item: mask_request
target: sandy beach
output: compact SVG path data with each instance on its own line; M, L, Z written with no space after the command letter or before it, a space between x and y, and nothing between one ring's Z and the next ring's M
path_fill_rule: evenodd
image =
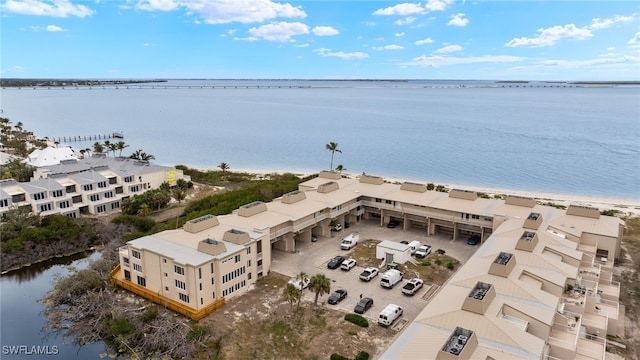
M640 216L640 198L621 198L584 195L564 194L547 192L527 191L511 189L500 189L484 187L479 185L447 184L433 182L437 185L443 185L449 189L456 189L469 190L486 193L490 196L497 195L513 195L534 198L542 202L550 202L554 204L567 206L571 204L594 207L603 210L617 210L622 214L626 214L630 216ZM293 170L281 169L238 169L234 168L229 171L236 172L243 172L256 175L258 177L263 177L269 174L276 174L291 173L303 177L318 173L319 172L302 172ZM408 179L393 177L383 177L385 181L395 183L401 183L406 181L426 184L433 181L421 179ZM357 178L360 174L344 172L341 174L350 178ZM193 168L202 171L219 171L219 168Z

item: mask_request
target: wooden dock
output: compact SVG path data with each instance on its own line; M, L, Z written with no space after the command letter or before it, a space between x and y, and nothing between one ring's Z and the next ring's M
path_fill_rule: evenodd
M114 132L109 134L103 134L84 136L79 136L59 137L51 139L55 142L60 143L74 142L87 141L101 140L112 139L123 139L124 137L123 132Z

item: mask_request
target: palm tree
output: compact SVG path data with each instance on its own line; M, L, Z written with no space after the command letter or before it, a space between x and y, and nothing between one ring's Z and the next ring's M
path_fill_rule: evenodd
M174 199L178 201L179 205L181 204L182 203L180 202L186 198L186 191L179 187L176 187L172 192L172 197L173 195Z
M301 291L292 284L291 283L287 283L287 284L283 290L282 294L286 301L290 303L291 307L291 310L293 310L293 305L301 296Z
M314 304L317 306L319 296L325 294L329 294L331 290L331 280L323 274L316 274L310 278L309 289L315 292L315 299Z
M96 153L102 153L104 152L104 148L103 144L99 143L100 142L95 142L93 145L93 151Z
M326 149L332 152L330 167L330 169L333 169L333 160L335 152L343 153L342 152L342 151L338 149L338 144L334 142L331 142L325 145Z
M226 177L226 172L230 169L229 165L225 162L223 162L218 165L218 166L222 171L223 175L223 179L227 178Z
M138 211L138 215L147 217L146 216L150 215L151 211L150 207L145 203L141 204Z
M335 170L339 172L341 175L342 171L346 171L347 169L341 164L337 166L336 166Z
M301 286L299 298L298 299L297 308L296 312L299 308L300 304L303 290L304 290L304 286L303 284L307 283L309 280L309 276L303 271L302 271L296 275L296 280L298 280L299 281Z
M119 150L119 156L121 156L122 152L125 148L129 147L129 145L126 145L124 141L118 141L120 142L116 143L116 149Z

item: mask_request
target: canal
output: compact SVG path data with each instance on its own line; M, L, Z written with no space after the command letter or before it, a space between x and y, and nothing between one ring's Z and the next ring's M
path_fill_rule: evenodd
M79 348L71 339L63 339L62 334L52 333L46 330L46 318L44 314L45 309L41 301L52 288L59 277L68 275L72 268L82 269L87 267L90 261L99 258L100 251L93 251L64 258L56 259L41 263L0 276L0 339L1 347L0 358L4 360L17 359L65 359L97 359L104 358L107 354L107 350L103 343L93 343Z

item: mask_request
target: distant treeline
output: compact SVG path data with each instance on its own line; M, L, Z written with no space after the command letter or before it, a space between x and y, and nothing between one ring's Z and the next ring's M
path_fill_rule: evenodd
M9 79L0 79L0 86L5 87L52 87L75 86L93 86L114 85L159 82L167 82L167 80L159 79L117 80L107 80L85 79L26 79L13 78Z

